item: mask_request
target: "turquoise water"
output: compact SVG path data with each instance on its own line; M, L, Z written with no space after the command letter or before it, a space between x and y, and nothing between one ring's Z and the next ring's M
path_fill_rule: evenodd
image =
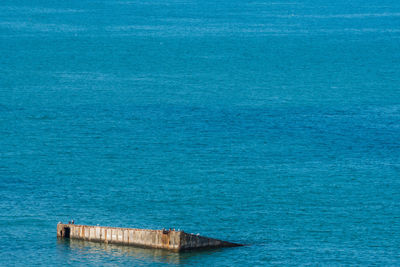
M400 265L400 1L300 1L176 1L103 0L55 1L1 0L0 8L0 265L155 265L172 264L233 266L290 265ZM78 223L145 228L179 228L188 232L248 244L244 247L183 254L74 241L56 241L56 223L73 219Z

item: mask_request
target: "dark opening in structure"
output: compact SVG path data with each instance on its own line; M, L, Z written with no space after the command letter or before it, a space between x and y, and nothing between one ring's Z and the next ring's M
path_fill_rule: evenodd
M64 227L64 233L63 237L68 238L70 238L70 227Z

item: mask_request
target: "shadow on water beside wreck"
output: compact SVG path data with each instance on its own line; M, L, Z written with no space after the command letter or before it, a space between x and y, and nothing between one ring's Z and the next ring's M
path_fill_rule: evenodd
M217 253L223 250L222 248L195 251L173 252L167 250L136 247L111 244L98 243L80 240L68 239L57 239L57 248L59 253L67 256L69 252L73 252L73 259L69 258L68 260L72 262L75 261L80 261L89 258L94 262L98 259L107 258L116 258L117 261L122 261L152 262L157 263L180 264L188 263L190 261L194 260L199 257L202 257Z

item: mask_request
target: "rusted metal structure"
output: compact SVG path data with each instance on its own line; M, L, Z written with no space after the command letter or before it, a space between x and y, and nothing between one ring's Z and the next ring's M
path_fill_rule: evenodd
M67 238L84 240L96 242L108 243L144 247L165 249L177 252L188 250L199 249L225 247L233 247L242 246L242 244L233 243L220 240L187 233L183 231L167 230L155 230L113 227L92 226L84 225L67 224L57 223L57 237L62 238Z

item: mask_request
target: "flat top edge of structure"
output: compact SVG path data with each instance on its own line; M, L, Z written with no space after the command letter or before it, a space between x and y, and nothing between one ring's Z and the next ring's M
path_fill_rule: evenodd
M165 231L163 230L178 232L182 232L187 233L182 230L168 229L154 229L138 228L120 227L105 226L97 225L88 225L78 224L74 224L62 223L60 222L56 225L74 226L82 227L80 226L87 227L98 227L110 229L128 230L132 230L149 231ZM188 232L187 234L189 234Z

